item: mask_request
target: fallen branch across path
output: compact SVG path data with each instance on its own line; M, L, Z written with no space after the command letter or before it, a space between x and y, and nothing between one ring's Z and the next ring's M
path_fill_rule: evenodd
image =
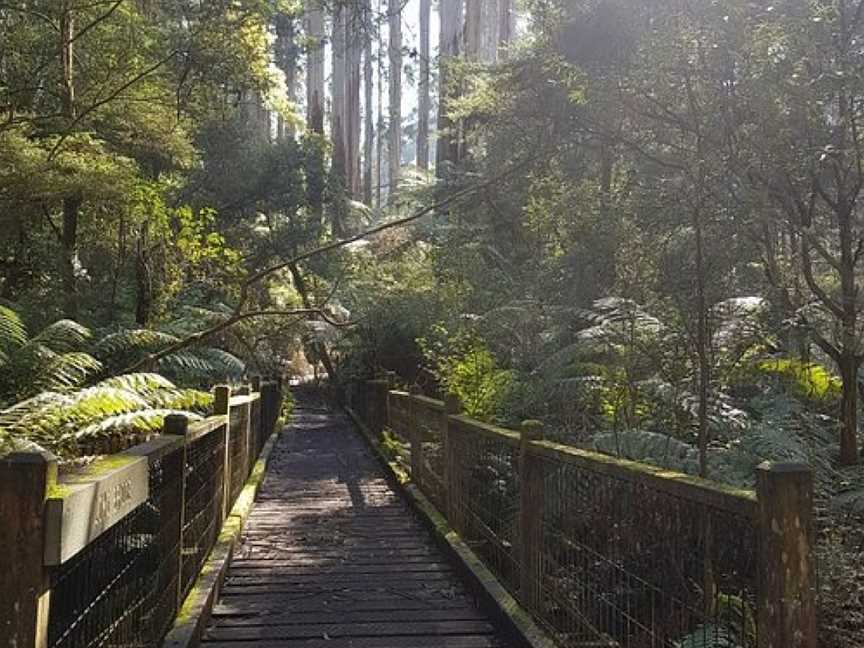
M495 185L522 170L535 159L533 157L516 163L509 169L489 180L459 190L442 200L421 209L409 216L384 223L353 236L340 239L300 254L259 271L246 278L241 287L240 296L234 310L226 319L198 332L192 334L163 349L148 355L127 368L126 372L132 373L150 368L162 359L199 343L230 328L239 322L259 316L298 316L298 322L314 318L318 318L333 326L348 326L352 324L336 322L320 309L309 308L280 311L245 311L250 288L273 274L314 257L339 249L356 242L370 238L389 230L400 228L413 223L429 215L451 207L473 197L480 192Z

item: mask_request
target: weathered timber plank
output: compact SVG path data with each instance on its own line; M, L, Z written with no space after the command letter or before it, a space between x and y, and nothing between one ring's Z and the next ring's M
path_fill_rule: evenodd
M498 648L505 645L494 637L486 635L478 635L460 636L452 635L433 639L426 637L393 637L322 639L312 639L294 643L292 645L304 648ZM287 644L282 641L255 640L254 641L206 642L202 644L207 648L284 648Z
M421 621L410 623L398 622L306 624L267 626L247 626L225 627L218 626L209 630L207 635L208 639L216 641L223 640L233 641L244 640L277 639L287 640L294 639L321 638L325 635L331 638L350 637L424 636L433 637L450 635L493 634L494 630L488 622L482 621Z
M482 613L411 508L392 489L367 447L342 417L327 414L310 416L301 409L293 433L286 434L276 450L257 502L238 545L218 603L203 641L204 647L309 648L498 648L503 646L486 616Z

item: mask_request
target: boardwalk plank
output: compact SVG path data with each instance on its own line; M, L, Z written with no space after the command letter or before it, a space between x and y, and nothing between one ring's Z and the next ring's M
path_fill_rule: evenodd
M288 434L283 435L273 452L268 473L235 554L202 644L207 648L507 648L428 534L402 499L392 490L362 440L343 417L328 412L299 409Z

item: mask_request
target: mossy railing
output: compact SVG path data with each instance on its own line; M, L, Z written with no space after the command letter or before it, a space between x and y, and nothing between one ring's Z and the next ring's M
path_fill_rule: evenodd
M103 458L78 473L58 477L56 458L47 453L19 453L0 458L0 545L3 549L0 589L0 637L16 648L71 648L114 645L159 646L186 596L192 589L230 511L267 439L274 432L281 405L281 385L257 380L234 396L228 387L216 387L213 416L194 423L181 416L167 416L163 434L120 453Z
M544 440L540 423L527 421L519 432L477 421L461 414L457 403L389 389L387 380L374 380L353 388L355 410L374 433L385 433L409 454L402 460L412 481L436 504L451 526L470 544L517 600L564 646L732 646L764 648L816 647L816 587L813 561L812 474L807 466L765 463L757 469L757 491L740 490L711 481Z

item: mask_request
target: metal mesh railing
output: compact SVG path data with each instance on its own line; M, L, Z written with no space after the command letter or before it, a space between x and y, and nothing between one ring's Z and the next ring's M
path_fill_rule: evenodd
M418 428L417 437L422 446L419 481L425 494L441 510L446 510L445 463L445 453L443 429L445 422L444 404L438 401L424 397L414 396L412 405L415 415L415 424Z
M753 514L721 509L697 498L698 490L676 493L651 487L651 481L619 477L547 457L531 459L541 463L543 477L541 543L534 573L529 575L539 595L524 603L564 646L599 645L626 648L677 648L681 646L756 646L756 579L757 539Z
M216 542L222 522L224 487L225 429L224 424L188 445L186 451L186 471L184 495L183 541L181 592L184 597L191 589L203 564Z
M451 475L450 515L455 526L501 582L514 592L518 588L520 567L516 549L520 495L518 464L518 437L512 433L508 435L488 432L485 428L469 423L467 419L462 419L457 423L451 418L450 441L456 466Z
M229 413L229 445L228 454L229 458L228 467L230 479L229 494L229 501L233 503L238 497L249 474L248 441L248 410L244 407L232 407Z
M260 453L266 440L265 431L265 426L263 425L262 410L262 403L259 393L259 397L252 401L250 405L250 427L252 456L257 457Z
M266 405L257 394L229 402L229 443L226 449L226 424L214 418L203 421L197 431L190 429L185 440L166 438L158 451L147 448L149 467L148 499L66 562L50 571L51 602L48 624L48 645L52 648L99 648L104 647L157 648L174 622L180 602L190 592L221 531L224 514L237 499L267 438L273 431L281 399L277 388L269 383ZM224 503L226 489L230 502Z
M51 577L51 601L47 644L53 648L89 648L97 646L157 646L176 615L179 550L182 465L183 449L179 448L151 462L149 470L150 488L148 500L89 545L86 550L53 571Z
M526 436L462 416L445 416L442 402L423 397L403 395L391 398L389 426L409 439L422 440L422 463L413 478L497 578L562 646L633 648L749 648L758 646L757 583L759 579L759 519L754 495L725 490L700 481L659 474L654 469L550 443L536 442L536 423L526 422Z

